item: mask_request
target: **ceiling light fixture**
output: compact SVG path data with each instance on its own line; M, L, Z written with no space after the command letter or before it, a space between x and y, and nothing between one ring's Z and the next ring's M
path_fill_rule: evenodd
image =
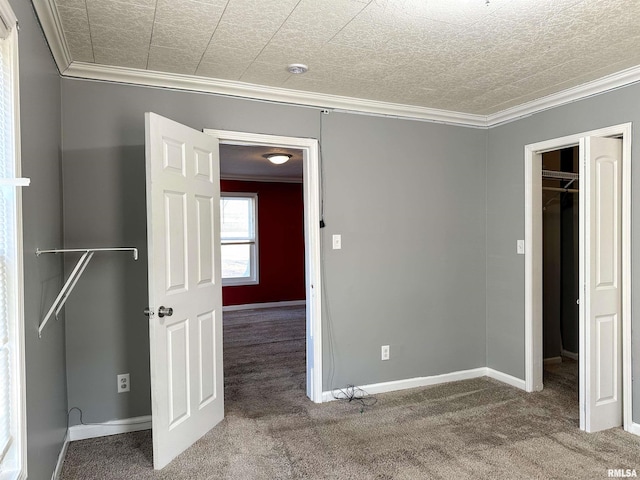
M294 74L302 74L306 73L309 69L307 65L302 64L298 63L296 63L288 65L287 70L289 73Z
M289 154L277 153L272 153L268 154L265 154L264 157L274 164L279 165L286 163L286 162L293 156Z

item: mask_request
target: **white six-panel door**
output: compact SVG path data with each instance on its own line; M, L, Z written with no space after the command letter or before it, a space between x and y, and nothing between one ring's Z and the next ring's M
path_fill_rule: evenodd
M149 320L154 468L161 469L218 423L224 417L222 354L222 297L221 293L219 211L219 155L217 139L152 113L146 113L146 131L147 205L149 276L149 307L152 313Z
M585 395L585 428L589 433L622 425L623 398L622 393L622 307L621 296L622 217L621 212L622 166L622 143L620 139L588 137L584 139L585 165L585 185L588 192L583 201L585 238L584 253L584 283L588 292L584 307L585 330L584 335L584 360L587 368Z

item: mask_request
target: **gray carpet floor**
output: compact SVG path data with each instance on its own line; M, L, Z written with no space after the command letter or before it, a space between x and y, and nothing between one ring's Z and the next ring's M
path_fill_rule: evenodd
M606 479L607 469L622 468L640 469L640 438L617 428L595 434L587 434L579 430L579 419L575 361L547 367L545 374L545 390L530 394L488 378L482 378L379 395L377 404L360 412L359 406L349 402L312 403L305 397L305 325L303 308L292 307L282 309L258 310L224 313L225 420L160 472L153 471L151 431L146 431L74 442L70 444L63 468L62 479L240 479Z

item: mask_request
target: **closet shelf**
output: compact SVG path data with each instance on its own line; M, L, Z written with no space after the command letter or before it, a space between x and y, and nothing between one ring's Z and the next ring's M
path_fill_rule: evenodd
M75 266L54 302L42 321L39 326L38 333L40 338L45 326L53 314L57 318L67 299L82 274L96 252L132 252L133 260L138 260L138 249L134 247L116 247L112 248L88 248L66 249L58 249L44 250L36 249L36 256L52 253L54 254L63 253L77 253L82 252L83 254Z
M542 170L542 178L550 178L568 180L579 180L579 174L571 172L566 172L551 170Z

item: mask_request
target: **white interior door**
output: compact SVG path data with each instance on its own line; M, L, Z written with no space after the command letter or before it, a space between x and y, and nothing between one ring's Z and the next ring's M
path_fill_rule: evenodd
M584 321L583 366L585 384L584 393L584 429L590 433L622 425L623 398L622 393L622 310L621 293L622 217L621 213L622 195L622 140L609 138L587 137L583 141L584 161L585 195L581 195L581 226L585 235L583 258L583 284L585 288L585 301L581 303L581 317Z
M154 469L161 469L221 421L224 415L222 353L222 301L220 263L219 198L219 152L217 139L152 113L146 113L147 224L148 232L150 335L150 356Z

